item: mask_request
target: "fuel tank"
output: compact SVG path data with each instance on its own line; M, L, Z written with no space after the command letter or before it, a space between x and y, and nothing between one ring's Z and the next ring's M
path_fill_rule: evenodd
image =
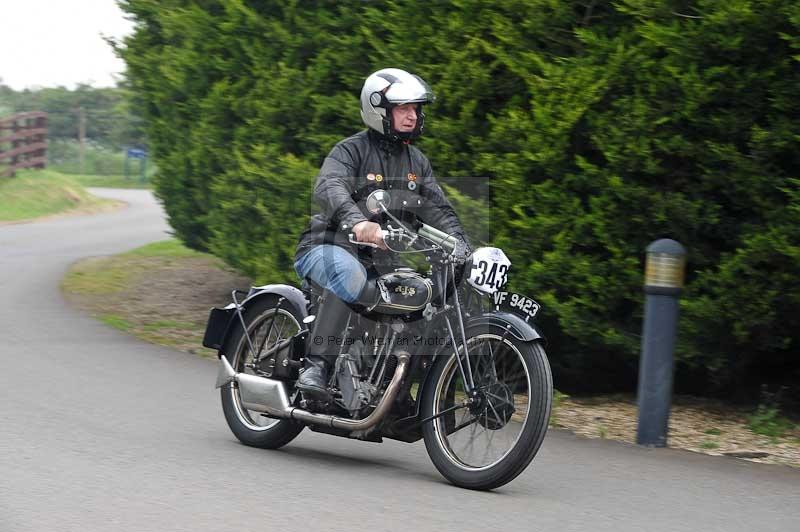
M375 281L380 291L379 303L374 307L373 312L384 314L407 314L411 312L422 310L431 301L433 294L433 286L431 281L425 277L409 269L399 269L393 272L382 275Z

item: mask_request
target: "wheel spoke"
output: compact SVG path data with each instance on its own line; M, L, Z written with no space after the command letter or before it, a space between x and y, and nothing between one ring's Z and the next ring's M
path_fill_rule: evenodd
M285 325L286 327L287 319L283 317L281 326L280 330L276 333L276 338L275 343L283 339L283 332Z
M500 401L504 404L509 405L513 407L515 406L513 402L510 402L506 399L502 397L487 391L488 392L483 392L487 395L496 399ZM495 409L494 408L491 401L489 401L489 405L492 406L493 411Z
M493 405L491 401L487 401L489 406L491 409L495 418L499 425L503 425L503 421L497 412Z
M487 448L491 448L494 436L498 431L487 431L488 437L489 440L487 444Z
M506 374L503 375L503 382L507 383L511 382L515 382L527 378L526 371L525 373L524 369L520 371L517 371L510 375Z
M496 381L498 377L497 366L496 368L497 360L497 354L492 347L492 342L486 342L489 349L490 358L489 361L491 371L493 379ZM502 352L504 345L501 345L498 350L499 353L503 353Z
M255 339L258 345L258 350L257 348L254 358L259 361L264 351L264 347L269 343L269 337L271 336L271 331L266 331L264 330L264 326L269 327L268 320L266 320L259 325L255 332ZM259 344L258 339L259 335L264 335L262 340ZM270 332L270 334L266 333Z
M467 421L463 421L453 429L450 433L450 435L452 435L464 428L478 422L478 418L476 417L472 417L471 419Z
M468 440L468 445L469 453L467 453L468 456L472 456L474 448L475 437L475 433L479 424L476 423L471 425L470 436Z
M484 427L484 433L488 441L486 443L485 449L483 454L482 463L486 463L486 461L489 457L489 452L491 449L492 437L491 430L486 430ZM488 425L489 421L489 412L485 409L483 416L485 421L485 425Z

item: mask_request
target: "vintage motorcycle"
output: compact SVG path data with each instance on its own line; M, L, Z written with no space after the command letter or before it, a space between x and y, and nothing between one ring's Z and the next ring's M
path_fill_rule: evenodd
M467 257L459 256L459 240L417 220L413 225L390 214L391 193L378 189L368 196L365 207L372 213L386 212L391 222L384 231L384 240L393 252L423 252L431 266L426 276L404 267L374 279L380 293L376 304L368 306L348 305L347 325L338 338L339 353L328 384L332 399L324 404L307 402L294 386L309 342L320 340L313 337L315 313L331 294L312 283L304 283L303 291L290 285L274 284L233 292L231 305L212 309L202 345L218 350L220 366L217 382L227 423L236 437L246 445L274 449L287 444L307 426L314 431L380 443L383 437L412 443L423 437L429 457L441 474L458 487L487 490L502 486L518 476L536 455L548 428L553 390L550 366L543 347L544 339L533 321L541 307L531 298L501 290L507 281L510 262L500 248L479 248Z

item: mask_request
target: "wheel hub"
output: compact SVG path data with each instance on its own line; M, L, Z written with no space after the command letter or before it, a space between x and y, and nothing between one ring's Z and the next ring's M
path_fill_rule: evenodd
M472 412L477 418L479 423L486 428L490 430L497 430L503 428L511 419L516 410L514 403L513 395L510 388L506 384L498 382L484 387L480 390L476 390L473 394L474 401L471 405Z

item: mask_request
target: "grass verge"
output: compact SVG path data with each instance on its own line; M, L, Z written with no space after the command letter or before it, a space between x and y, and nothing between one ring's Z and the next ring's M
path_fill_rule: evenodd
M769 437L771 440L775 441L796 428L794 424L787 418L781 415L779 409L773 405L760 404L755 413L748 417L748 428L754 433Z
M149 342L207 356L214 356L215 352L202 347L201 342L210 307L229 303L231 287L248 288L250 281L227 268L219 259L188 249L176 240L170 239L144 246L116 256L85 259L73 265L61 283L62 290L68 300L110 326Z
M125 177L124 175L95 175L73 174L68 174L69 177L80 184L85 187L99 187L112 188L135 189L147 189L151 188L151 183L147 181L142 182L138 176Z
M669 447L678 448L715 455L724 455L766 463L783 464L800 467L800 425L792 424L789 420L781 421L780 437L771 431L758 432L753 430L754 415L752 408L745 405L734 405L711 399L689 396L674 396L670 413L667 441ZM560 401L554 402L554 412L558 415L551 417L551 425L569 430L580 436L624 441L634 444L637 438L638 412L635 395L612 395L585 397L561 397ZM756 428L767 426L780 417L761 408L761 415L754 418L761 423Z
M0 221L22 221L76 210L87 211L113 206L115 202L94 197L87 192L80 183L68 176L49 170L27 170L18 172L14 178L0 178Z

